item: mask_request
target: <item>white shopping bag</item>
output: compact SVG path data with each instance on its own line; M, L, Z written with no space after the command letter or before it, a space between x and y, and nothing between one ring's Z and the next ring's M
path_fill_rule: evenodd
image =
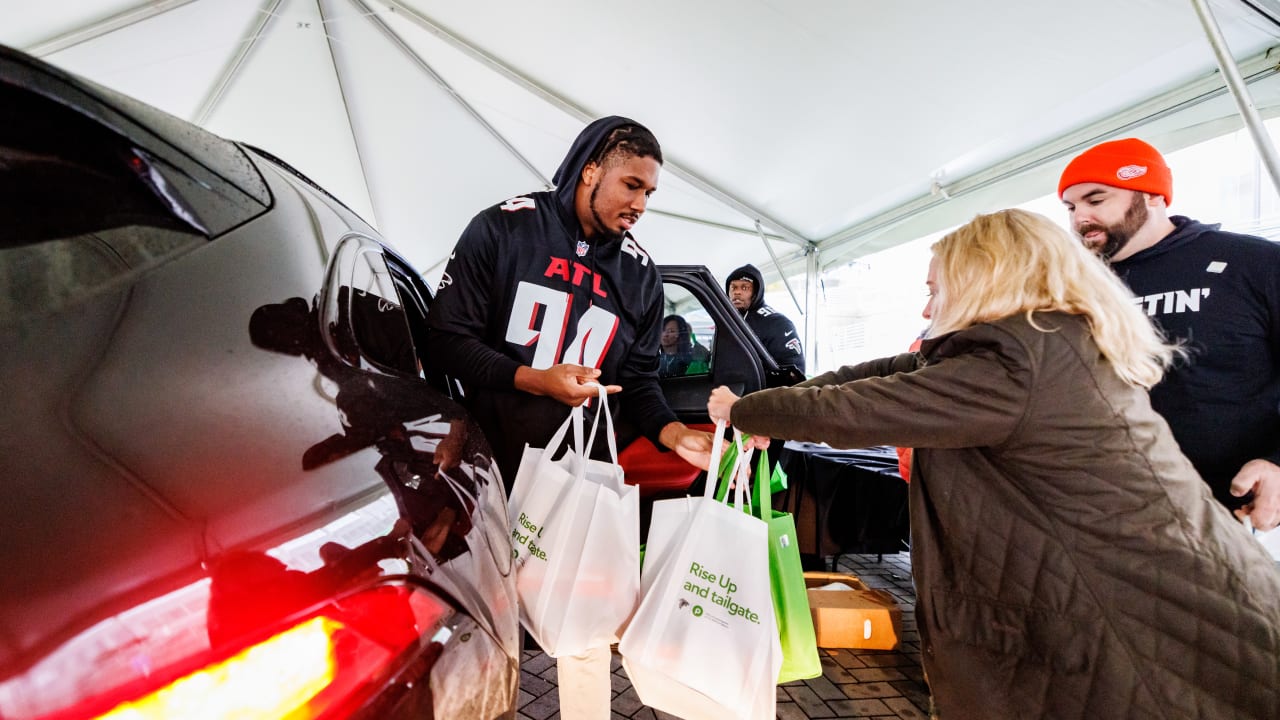
M616 641L637 606L639 589L639 489L624 483L605 392L601 386L596 420L589 441L582 440L582 407L575 408L545 448L526 447L515 478L509 504L521 622L547 654L553 657L576 655ZM589 460L591 442L595 440L600 414L605 415L612 462ZM574 430L574 445L558 460L552 457L571 426Z
M704 497L656 501L646 549L641 603L619 646L625 668L642 703L688 720L736 718L774 720L776 711L775 683L782 660L769 581L767 524L742 511L750 453L741 452L732 477L737 477L733 505L714 501L720 452L713 451Z

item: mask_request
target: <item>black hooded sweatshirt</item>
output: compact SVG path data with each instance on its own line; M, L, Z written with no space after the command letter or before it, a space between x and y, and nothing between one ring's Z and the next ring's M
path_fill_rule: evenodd
M1243 464L1259 457L1280 465L1280 246L1262 238L1219 231L1219 226L1200 223L1181 216L1172 216L1176 230L1155 245L1111 266L1137 297L1135 301L1171 339L1185 340L1192 357L1176 364L1150 393L1153 408L1165 418L1183 451L1220 501L1234 508L1244 501L1230 496L1230 483Z
M663 301L662 279L655 263L628 232L623 238L586 238L574 208L576 188L588 159L615 128L638 123L615 115L594 121L581 132L553 177L558 189L518 196L478 213L462 234L447 265L428 317L431 364L464 384L464 402L486 434L509 491L525 445L543 447L571 409L553 399L525 393L514 388L515 372L522 364L541 370L565 361L601 369L600 383L622 385L623 392L610 398L611 405L657 445L660 430L675 419L657 382ZM597 457L606 443L597 443Z
M728 294L730 283L735 280L748 279L753 282L754 294L751 303L743 313L746 323L758 337L779 366L793 365L803 374L805 365L802 345L793 322L764 303L764 288L762 275L754 265L747 264L731 272L725 282L725 290Z

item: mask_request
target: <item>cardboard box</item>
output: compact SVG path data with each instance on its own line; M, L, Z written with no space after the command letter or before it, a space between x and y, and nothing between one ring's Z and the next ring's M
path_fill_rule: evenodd
M891 650L897 647L901 630L901 611L893 597L886 591L868 588L855 576L838 573L820 572L805 572L804 577L818 646L825 648L846 648ZM821 590L816 588L835 582L843 583L854 589L849 590L839 589Z

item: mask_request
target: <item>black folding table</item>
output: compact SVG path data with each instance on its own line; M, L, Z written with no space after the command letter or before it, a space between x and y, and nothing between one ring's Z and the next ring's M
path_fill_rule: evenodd
M889 553L907 550L909 546L908 484L900 477L897 454L892 447L882 446L840 451L823 445L788 441L784 446L778 461L789 477L789 488L774 495L774 509L792 513L796 523L800 553L826 557L849 553Z

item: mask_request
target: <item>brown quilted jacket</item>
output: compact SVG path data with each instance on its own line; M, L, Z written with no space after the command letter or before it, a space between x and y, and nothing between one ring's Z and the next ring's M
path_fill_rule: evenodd
M1163 420L1151 410L1146 393L1121 381L1093 343L1087 325L1077 315L1037 314L1041 332L1020 315L927 341L918 355L904 355L844 368L795 387L762 391L741 399L732 410L733 425L753 434L855 447L884 444L916 448L911 488L912 558L924 666L941 720L1133 718L1280 719L1280 571L1245 529L1217 502L1178 448Z

